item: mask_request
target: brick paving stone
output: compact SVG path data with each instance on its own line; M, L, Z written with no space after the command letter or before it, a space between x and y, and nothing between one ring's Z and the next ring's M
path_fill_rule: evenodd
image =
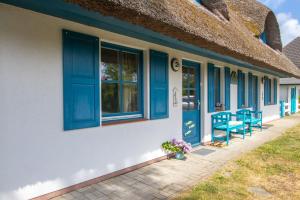
M69 194L76 198L79 198L83 196L80 192L76 191L74 191L70 193Z
M59 196L57 197L51 198L51 200L67 200L61 196Z
M161 195L163 194L156 193L152 195L154 196L158 199L162 199L160 200L164 199L167 199L167 196Z
M111 200L109 197L105 196L104 197L100 197L96 199L98 200Z
M295 116L272 122L274 126L264 130L262 132L256 131L252 137L248 137L244 140L237 138L232 139L228 147L218 148L207 146L206 147L200 146L199 149L202 148L214 150L214 152L205 156L192 153L188 155L186 161L174 160L175 159L161 161L145 167L122 175L72 192L59 197L54 198L51 200L117 200L121 199L126 200L152 200L171 199L176 197L179 193L192 187L196 184L210 176L217 170L223 167L224 164L240 155L257 147L266 142L276 138L282 134L287 129L299 123L300 114L293 115Z
M85 193L84 196L85 197L89 200L96 200L98 197L93 193Z
M102 197L103 197L107 196L103 193L99 191L96 191L91 194L94 194L97 198Z
M69 193L65 194L62 196L65 200L71 200L75 198Z

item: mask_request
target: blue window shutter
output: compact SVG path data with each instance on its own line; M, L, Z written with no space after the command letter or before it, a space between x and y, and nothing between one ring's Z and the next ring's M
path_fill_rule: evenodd
M208 63L208 80L207 84L208 92L208 112L214 112L215 110L215 94L214 90L215 88L214 84L215 84L214 78L215 68L214 64L210 63Z
M267 98L268 93L267 90L267 85L268 83L267 79L264 78L264 105L267 105L268 99L267 101L268 96Z
M99 39L96 37L64 30L63 31L63 62L64 106L64 129L68 130L99 126L100 122L99 91Z
M267 83L268 81L267 86L267 95L268 93L267 98L267 103L269 106L270 102L270 97L271 99L270 94L270 79L266 79L268 80Z
M225 110L230 110L230 95L231 79L230 68L226 67L224 68L225 80Z
M243 85L242 90L243 88L242 92L243 96L242 94L242 105L245 106L246 100L246 86L245 77L245 73L242 73L243 77L242 75L243 79L242 81Z
M248 73L248 107L252 107L253 105L253 78L252 73Z
M264 96L265 94L264 99L264 103L265 105L269 105L271 100L270 91L271 93L271 80L269 78L265 78L264 83Z
M274 104L277 104L277 79L274 79Z
M272 81L273 80L269 79L269 104L272 104L272 97L271 92L272 94L271 88L272 90L271 84L272 86Z
M168 76L168 54L162 52L151 50L150 51L150 118L153 119L157 119L168 118L169 116L169 106L168 87L169 81Z
M215 72L214 77L214 81L215 85L214 83L215 93L215 106L217 103L221 103L221 86L220 88L221 84L220 75L221 71L219 67L214 67Z
M242 108L245 104L245 73L241 73L243 72L240 70L238 70L238 109Z
M238 96L237 94L238 98L238 109L240 109L241 108L243 103L242 104L243 89L243 84L242 86L243 82L243 75L242 71L238 70L238 81L237 79L238 87L237 85L238 91Z

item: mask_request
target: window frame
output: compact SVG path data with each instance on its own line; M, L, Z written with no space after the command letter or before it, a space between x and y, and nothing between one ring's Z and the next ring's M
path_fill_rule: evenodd
M101 93L101 120L104 124L106 122L117 121L121 121L126 120L144 118L144 97L143 93L144 87L143 89L144 83L143 85L144 76L143 71L144 69L143 50L137 49L110 43L106 42L101 42L100 49L100 72L99 77L100 75ZM118 51L119 56L121 52L126 52L136 54L138 59L137 82L129 81L123 81L122 70L123 68L122 63L121 56L118 57L118 61L119 67L119 80L102 80L102 58L101 54L103 48ZM102 104L103 100L102 95L102 89L103 83L115 83L120 84L119 93L120 91L120 112L116 113L103 114ZM123 85L127 83L135 83L138 89L138 93L137 98L138 106L137 106L139 111L135 112L123 112L123 90Z

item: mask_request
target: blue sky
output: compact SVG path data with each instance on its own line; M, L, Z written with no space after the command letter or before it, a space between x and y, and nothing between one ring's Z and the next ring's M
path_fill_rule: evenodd
M285 45L297 37L300 36L300 0L258 0L270 8L274 11L277 17L280 26L283 45Z

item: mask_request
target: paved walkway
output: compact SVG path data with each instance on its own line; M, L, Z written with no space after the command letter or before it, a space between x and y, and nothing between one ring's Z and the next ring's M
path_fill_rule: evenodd
M262 132L258 131L254 132L252 137L248 137L244 140L237 138L233 139L228 147L220 148L201 146L195 151L187 156L186 161L172 160L167 160L156 163L117 177L77 190L59 197L53 198L56 200L65 200L69 199L74 200L95 200L114 199L137 200L141 199L145 200L160 199L169 199L174 197L180 192L188 189L211 175L228 161L236 158L242 154L255 148L266 142L271 140L279 136L287 129L294 126L298 123L300 123L300 114L298 114L266 124Z

